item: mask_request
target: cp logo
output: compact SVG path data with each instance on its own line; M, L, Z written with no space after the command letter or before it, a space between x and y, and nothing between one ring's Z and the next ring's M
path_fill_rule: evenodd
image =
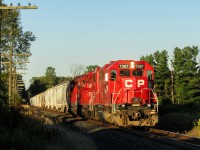
M125 87L130 88L133 86L133 81L131 80L125 80Z
M129 88L133 87L133 81L131 80L125 80L125 87ZM137 80L137 87L143 86L145 84L144 80Z
M144 80L138 80L137 83L138 88L139 87L143 85L144 85Z

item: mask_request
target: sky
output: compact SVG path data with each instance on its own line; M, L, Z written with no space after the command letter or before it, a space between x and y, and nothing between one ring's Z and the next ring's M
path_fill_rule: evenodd
M91 65L97 65L102 66L112 60L127 59L139 60L142 55L147 55L152 54L156 51L167 50L171 59L175 47L183 48L187 46L196 46L200 47L200 0L17 0L4 0L4 3L16 5L20 2L22 6L26 5L30 2L39 8L35 10L21 10L21 23L24 31L31 31L38 38L31 44L31 52L30 63L27 65L28 69L23 77L27 89L30 84L29 80L33 77L45 76L46 67L54 67L57 76L70 76L70 65L79 64L86 66Z

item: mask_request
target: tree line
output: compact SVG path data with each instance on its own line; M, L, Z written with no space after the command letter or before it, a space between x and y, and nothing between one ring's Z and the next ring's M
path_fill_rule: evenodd
M199 48L196 46L189 46L182 48L183 49L177 47L174 49L172 58L170 60L169 57L167 50L157 51L152 54L147 55L140 58L142 60L144 60L150 63L155 69L155 88L154 86L155 91L158 95L159 100L160 104L164 104L168 103L175 104L198 103L200 102L200 64L198 56L199 52Z
M65 81L69 81L73 78L71 77L57 77L56 74L55 68L51 67L47 67L46 70L45 75L40 77L31 77L33 78L29 81L31 82L30 86L27 91L29 93L29 97L32 97L56 85Z

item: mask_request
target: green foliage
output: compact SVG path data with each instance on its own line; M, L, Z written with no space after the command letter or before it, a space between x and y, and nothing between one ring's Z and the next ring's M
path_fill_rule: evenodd
M189 131L195 126L194 121L196 120L196 116L184 113L169 113L164 115L159 118L158 128L169 131L175 132L186 133L184 132Z
M29 94L29 97L32 97L56 85L66 81L71 81L72 79L72 77L57 77L56 74L55 68L51 67L47 67L46 70L45 75L40 77L33 77L31 80L31 84L28 90Z
M191 47L187 46L182 49L178 48L178 47L174 49L174 53L173 57L171 61L173 69L171 70L169 69L168 64L168 53L166 50L160 51L156 51L152 56L152 54L144 56L143 55L140 59L148 62L155 67L155 91L158 95L159 100L160 104L175 103L182 103L195 102L195 101L199 102L200 100L200 67L198 61L197 63L197 58L199 51L198 47L195 46Z
M160 115L164 115L170 113L189 113L187 114L195 115L200 114L200 102L188 102L190 103L182 104L172 104L160 105L159 108L159 113Z
M46 87L47 89L53 87L53 86L58 84L57 81L56 75L55 68L51 67L47 67L45 75L45 79L44 77L46 83Z
M13 63L16 62L23 62L28 61L28 56L17 56L15 55L22 54L31 54L30 50L31 44L36 39L32 32L28 31L24 32L20 21L21 20L20 16L20 12L17 10L4 10L3 12L2 10L2 15L1 22L2 20L1 33L1 46L2 50L1 53L4 54L8 54L10 53L10 49L12 49L13 57L12 56L13 67L19 68L23 68L27 66L23 63L19 64L20 63ZM3 107L8 104L7 99L8 101L8 72L8 68L6 65L2 65L1 71L0 96L0 105ZM6 56L2 56L0 60L3 62L8 61L10 61L10 58ZM13 95L17 96L15 92Z
M170 94L171 86L170 71L168 67L168 52L165 50L161 51L157 51L154 53L155 63L155 86L155 92L158 93L159 97L159 100L160 104L170 103L171 101L171 96L170 98L171 92Z
M0 85L0 110L4 108L8 105L8 100L7 102L8 98L8 84L7 80L8 78L8 74L7 73L3 73L1 76Z
M43 78L37 78L37 80L36 78L30 86L28 90L30 94L30 97L32 97L40 93L45 91L47 89L45 81L44 82Z
M87 66L85 71L83 72L86 73L96 70L94 69L100 66L97 65L91 65Z
M183 104L174 104L160 105L159 108L159 119L158 128L170 131L178 132L182 132L182 133L190 131L193 127L198 126L200 115L200 103L196 102L189 102L191 103Z
M140 60L148 61L147 62L152 66L156 65L155 64L154 60L155 62L154 57L151 53L150 55L148 55L140 57Z
M2 16L3 16L2 21L2 38L1 36L2 42L2 49L3 47L2 53L4 53L8 54L10 50L10 49L12 46L13 54L22 54L26 53L27 54L31 54L30 50L31 42L35 41L36 39L32 32L28 31L24 32L22 27L20 23L20 19L21 20L19 11L15 10L4 10ZM17 56L18 57L13 57L13 61L27 61L29 57L25 56L21 57ZM4 57L3 60L8 58ZM19 68L19 65L18 66Z
M199 118L196 122L196 126L200 126L200 120Z
M154 80L155 87L155 91L158 95L159 100L160 104L172 103L171 102L171 93L170 95L171 86L170 71L168 67L168 52L165 50L161 51L156 51L152 56L152 54L144 56L143 56L139 59L146 61L153 66L154 66L155 72L155 82Z
M175 99L177 103L185 103L195 101L200 101L200 88L199 84L200 78L198 71L199 71L199 66L196 59L198 59L197 58L199 51L198 47L192 46L194 47L188 47L190 46L186 47L182 48L184 49L176 48L174 50L174 55L172 61L172 65L174 69L174 85Z
M33 77L31 80L31 84L28 90L29 94L29 98L30 97L34 96L56 85L66 81L71 81L72 79L72 77L57 77L56 74L55 68L51 67L47 67L46 70L45 75L41 77ZM76 65L74 66L70 66L73 68L70 68L76 72L73 73L77 74L76 73L80 72L79 67L82 68L82 66ZM95 68L99 66L96 65L89 65L91 66L87 66L87 70L84 72L94 71Z

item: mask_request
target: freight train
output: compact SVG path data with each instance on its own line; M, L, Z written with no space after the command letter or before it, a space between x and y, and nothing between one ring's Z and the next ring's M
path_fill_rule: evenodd
M69 112L75 115L78 115L85 118L89 118L103 121L121 126L155 126L158 121L158 99L156 94L153 90L154 84L154 69L151 65L144 61L124 60L119 60L115 61L112 61L102 67L98 67L93 71L74 77L72 81L62 83L49 89L44 92L37 95L31 98L30 101L31 106L39 107L52 110L65 112Z

